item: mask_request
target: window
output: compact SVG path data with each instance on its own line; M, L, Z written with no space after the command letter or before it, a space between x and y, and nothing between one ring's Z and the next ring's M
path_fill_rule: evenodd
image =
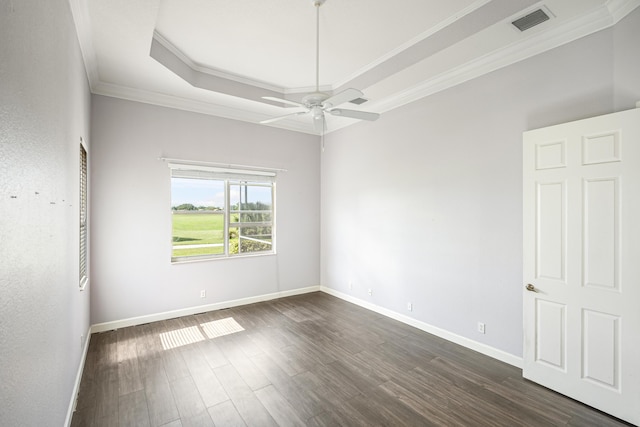
M275 253L275 173L260 171L218 168L170 163L171 173L172 262L189 260Z
M81 137L80 150L80 174L79 227L79 280L80 288L83 289L88 281L87 270L88 235L87 228L87 206L88 180L87 157L87 152L83 144L82 138Z

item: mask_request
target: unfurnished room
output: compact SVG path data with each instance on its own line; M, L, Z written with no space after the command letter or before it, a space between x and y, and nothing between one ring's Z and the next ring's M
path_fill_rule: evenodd
M613 426L640 425L640 78L640 0L0 0L0 426Z

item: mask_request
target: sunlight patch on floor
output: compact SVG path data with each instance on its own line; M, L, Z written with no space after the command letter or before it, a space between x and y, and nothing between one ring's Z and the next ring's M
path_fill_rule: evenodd
M212 339L239 332L246 330L232 317L222 319L201 324L200 327L196 326L173 330L159 334L162 346L164 350L168 350L203 341L207 339ZM203 335L202 330L207 336Z
M167 350L202 341L206 339L202 334L200 330L196 325L192 327L189 327L166 332L160 334L160 337L163 348Z
M207 337L211 339L227 335L239 332L244 331L244 329L241 325L237 323L233 317L232 317L222 319L205 323L200 325L203 329Z

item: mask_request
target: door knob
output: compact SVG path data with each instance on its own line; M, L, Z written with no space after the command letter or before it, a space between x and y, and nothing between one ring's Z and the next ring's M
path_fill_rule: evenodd
M534 286L535 285L529 284L526 285L526 290L529 291L533 292L537 292L537 291Z

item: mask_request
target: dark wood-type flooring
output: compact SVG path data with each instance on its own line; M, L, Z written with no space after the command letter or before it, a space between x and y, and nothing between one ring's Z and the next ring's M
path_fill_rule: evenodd
M343 426L619 426L625 424L600 412L523 379L519 369L331 296L319 292L224 310L215 311L96 334L91 337L72 426ZM207 337L202 325L232 317L244 331L164 350L159 334L190 330L192 337Z

